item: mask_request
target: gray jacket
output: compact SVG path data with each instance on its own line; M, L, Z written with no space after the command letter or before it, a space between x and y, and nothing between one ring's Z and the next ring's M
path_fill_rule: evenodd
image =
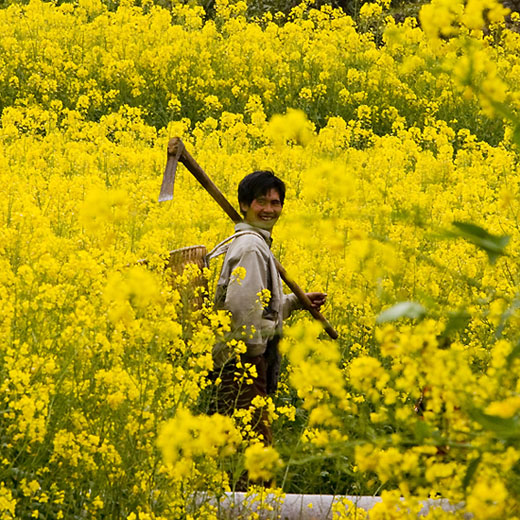
M269 232L243 222L235 225L235 234L220 244L207 256L211 259L220 254L226 253L217 285L215 297L215 308L229 310L232 316L232 331L229 339L242 339L247 347L247 355L254 356L264 354L269 340L281 334L283 321L291 312L299 307L298 298L293 294L287 295L283 293L282 281L276 267L270 247L272 240ZM214 366L219 369L230 357L231 353L225 344L216 344L213 350ZM258 294L265 289L270 292L270 301L263 306ZM241 280L241 269L235 270L239 267L245 268L245 277Z

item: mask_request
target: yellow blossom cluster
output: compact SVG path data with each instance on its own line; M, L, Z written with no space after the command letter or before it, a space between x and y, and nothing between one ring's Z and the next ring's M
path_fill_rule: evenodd
M518 342L520 295L519 107L520 41L514 16L505 24L506 11L496 0L433 0L422 8L418 19L394 20L387 0L364 3L358 24L339 9L315 9L306 1L286 15L248 20L245 1L218 0L214 18L206 17L201 7L175 2L169 10L149 2L123 2L111 11L99 0L59 4L34 0L0 9L0 392L0 518L190 518L196 491L219 496L244 481L244 469L252 481L274 479L287 492L374 494L383 498L370 518L412 518L423 499L440 496L464 507L459 513L487 519L520 517L520 349ZM257 169L273 169L288 185L283 214L275 229L272 251L304 290L328 292L324 313L340 334L335 343L301 310L288 319L281 348L284 358L278 393L228 417L211 414L212 345L226 340L231 317L212 311L210 300L218 274L219 260L203 271L191 265L177 273L167 267L170 251L201 243L210 249L232 233L232 223L186 169L179 165L172 202L157 203L168 139L177 136L233 204L241 177ZM274 446L259 444L251 423L258 407L273 421ZM359 511L334 506L340 517L360 518ZM209 502L198 509L199 518L217 514ZM250 369L238 372L249 385L256 374ZM238 285L245 275L243 268L233 272ZM270 294L259 292L259 303L268 304ZM246 347L237 341L228 344L238 353ZM449 518L437 509L430 518Z
M140 111L147 122L159 130L174 119L201 122L210 117L218 119L227 112L244 115L249 122L265 120L290 108L303 109L314 123L323 128L330 116L340 116L355 127L370 129L381 136L403 121L407 127L423 127L428 116L446 120L455 131L468 128L480 137L498 142L503 125L482 111L477 99L490 96L491 101L509 102L518 110L518 34L503 28L505 9L496 0L435 0L423 7L420 16L421 29L412 17L398 23L388 15L389 1L364 2L361 8L359 26L341 10L328 7L313 9L305 2L289 14L249 21L245 15L246 3L235 0L216 2L215 16L208 19L201 7L174 1L170 10L151 3L120 2L116 11L100 0L85 0L59 5L33 0L26 5L15 3L0 11L0 107L21 107L34 118L30 124L16 113L11 118L19 129L30 127L42 133L79 115L93 121L103 120L116 140L126 127L136 127L135 117ZM125 110L131 119L123 123L113 116ZM362 106L370 106L370 114L360 119L358 112ZM383 53L378 45L380 39L386 44ZM377 19L377 35L370 31ZM479 88L472 93L470 82ZM361 142L371 138L367 132Z

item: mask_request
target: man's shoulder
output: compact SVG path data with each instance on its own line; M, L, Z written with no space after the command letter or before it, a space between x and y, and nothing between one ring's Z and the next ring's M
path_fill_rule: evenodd
M264 256L270 254L270 249L262 235L253 231L247 231L234 238L229 247L228 255L240 255L248 253L258 253Z

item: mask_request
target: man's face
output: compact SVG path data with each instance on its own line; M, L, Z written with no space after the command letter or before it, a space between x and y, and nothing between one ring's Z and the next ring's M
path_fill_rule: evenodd
M249 206L243 203L240 204L241 209L245 214L244 220L251 225L270 231L280 216L282 211L282 205L279 193L276 189L272 188L265 194L254 199Z

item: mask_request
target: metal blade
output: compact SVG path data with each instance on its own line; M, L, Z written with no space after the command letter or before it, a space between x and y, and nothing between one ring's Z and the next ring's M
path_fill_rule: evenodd
M164 173L160 192L158 200L160 202L171 200L173 199L173 192L175 177L176 170L178 162L178 157L168 154L167 162Z
M184 149L184 145L179 137L174 137L168 142L167 162L163 176L163 180L158 200L159 202L171 200L173 199L173 190L177 165Z

